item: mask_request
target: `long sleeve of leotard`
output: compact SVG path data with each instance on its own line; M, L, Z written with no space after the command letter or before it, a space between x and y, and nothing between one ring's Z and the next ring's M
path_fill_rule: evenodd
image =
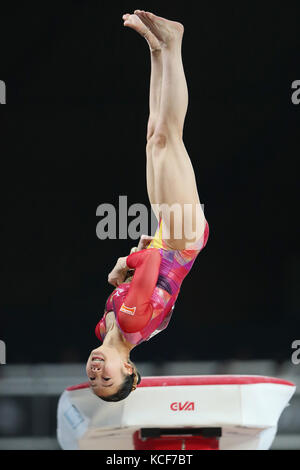
M146 326L152 315L152 306L150 300L157 282L161 260L161 255L159 250L150 248L139 251L131 254L127 257L126 262L128 267L135 270L128 292L122 304L119 308L117 313L120 325L125 332L134 332L139 331Z

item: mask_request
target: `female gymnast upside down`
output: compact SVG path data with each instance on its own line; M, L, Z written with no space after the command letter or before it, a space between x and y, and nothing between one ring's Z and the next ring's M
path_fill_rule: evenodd
M135 9L134 14L123 14L124 26L132 28L145 38L149 46L151 56L150 109L147 132L146 154L147 158L147 190L151 206L158 220L158 228L154 237L142 237L138 247L131 251L130 256L119 258L116 265L108 277L108 282L115 286L105 305L104 315L97 325L95 331L97 337L102 341L102 345L92 351L87 361L86 370L92 391L105 401L119 401L125 398L134 390L141 379L134 364L129 358L131 350L140 343L149 339L167 327L183 280L190 270L198 254L206 244L209 230L200 203L193 168L182 139L184 122L188 104L188 91L182 61L181 50L184 28L182 24L159 17L151 13ZM175 204L182 208L187 204L192 210L180 217L166 217L166 210ZM194 239L186 236L185 225L193 226ZM131 282L127 275L130 270L135 270ZM162 235L166 228L169 234L167 238ZM180 238L175 234L182 233Z

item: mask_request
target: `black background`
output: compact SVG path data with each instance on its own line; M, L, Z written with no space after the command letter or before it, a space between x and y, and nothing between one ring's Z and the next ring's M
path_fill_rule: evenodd
M119 256L125 256L136 242L129 240L99 240L96 235L96 208L103 203L118 205L119 195L128 195L128 206L135 203L147 204L145 153L150 67L150 58L146 42L135 32L123 27L122 14L141 8L184 23L183 58L189 90L189 108L185 125L184 140L194 167L200 196L210 227L210 239L184 283L169 328L135 349L133 359L139 361L273 358L279 361L290 359L292 342L299 337L299 272L298 175L300 107L292 104L292 82L300 78L299 7L281 2L181 2L132 2L66 1L56 2L12 3L1 11L1 54L0 79L6 81L7 105L1 107L1 312L0 338L7 344L7 363L70 362L84 361L97 344L94 329L103 311L105 300L112 289L106 277Z

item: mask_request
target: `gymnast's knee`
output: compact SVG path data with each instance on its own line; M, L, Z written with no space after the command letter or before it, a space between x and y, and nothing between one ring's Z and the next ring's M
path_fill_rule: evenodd
M175 123L170 125L161 124L157 126L151 138L153 147L157 149L164 148L168 146L177 145L177 143L181 143L183 138L183 132L181 128Z
M166 147L168 139L168 136L166 132L156 131L155 131L152 136L151 139L151 143L154 148L162 148Z

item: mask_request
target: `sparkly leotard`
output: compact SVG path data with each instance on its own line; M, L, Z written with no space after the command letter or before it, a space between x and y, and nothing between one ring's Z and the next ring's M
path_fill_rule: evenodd
M209 227L206 221L203 235L195 244L184 250L175 250L168 247L162 237L162 219L160 218L157 230L153 239L147 249L133 253L127 257L127 265L135 271L131 283L123 283L114 290L108 298L105 306L104 315L95 328L96 336L103 341L106 334L106 316L109 311L114 311L117 324L126 340L133 345L137 345L144 341L148 340L166 328L172 316L175 302L178 296L182 282L192 267L197 256L207 243L209 232Z

